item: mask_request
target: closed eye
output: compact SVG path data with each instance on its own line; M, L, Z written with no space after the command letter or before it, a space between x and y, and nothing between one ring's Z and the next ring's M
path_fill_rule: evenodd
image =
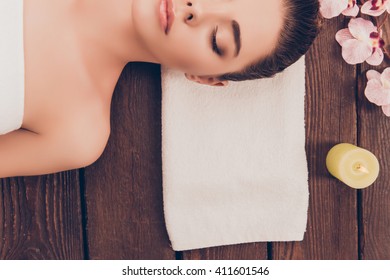
M213 52L220 56L224 55L223 54L223 53L219 48L217 44L216 37L218 29L218 26L216 26L211 35L211 43Z

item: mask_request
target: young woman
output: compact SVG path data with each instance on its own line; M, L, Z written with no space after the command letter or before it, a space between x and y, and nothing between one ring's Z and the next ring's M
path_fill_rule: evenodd
M110 133L110 106L114 88L125 65L129 62L141 61L160 64L183 71L189 80L215 86L225 86L229 80L237 81L273 76L293 63L307 51L318 32L318 0L98 0L24 0L24 45L25 89L23 122L21 128L0 136L0 177L38 175L79 168L92 164L102 154Z

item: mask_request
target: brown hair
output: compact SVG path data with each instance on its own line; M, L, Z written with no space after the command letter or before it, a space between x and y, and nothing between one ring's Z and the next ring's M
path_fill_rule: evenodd
M246 68L242 71L233 73L227 73L217 77L221 80L240 81L271 77L280 72L297 61L303 55L304 55L312 44L318 33L322 24L323 19L319 12L319 4L318 0L283 0L283 4L285 11L285 18L276 47L271 54Z

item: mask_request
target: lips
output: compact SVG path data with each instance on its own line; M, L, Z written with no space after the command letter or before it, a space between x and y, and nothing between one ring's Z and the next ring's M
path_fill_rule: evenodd
M160 24L165 34L168 34L170 30L173 23L175 17L174 10L173 0L161 0L160 6L159 9L160 20Z

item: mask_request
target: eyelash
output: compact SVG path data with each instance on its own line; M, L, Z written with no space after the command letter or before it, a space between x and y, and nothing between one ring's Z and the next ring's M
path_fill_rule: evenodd
M216 40L216 35L218 30L218 26L216 26L212 33L211 37L212 47L213 51L220 56L224 55L223 54L223 52L218 48Z

